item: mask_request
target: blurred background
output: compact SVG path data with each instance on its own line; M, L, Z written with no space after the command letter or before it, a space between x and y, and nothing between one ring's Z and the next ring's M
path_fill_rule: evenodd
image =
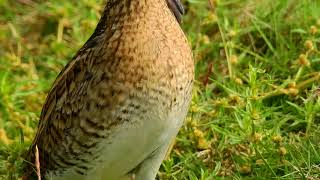
M271 178L286 179L320 179L320 71L320 54L319 50L320 40L320 1L314 0L183 0L186 11L182 26L192 47L196 66L196 81L188 117L177 138L171 154L163 163L157 179L267 179ZM49 90L58 73L90 36L96 25L103 7L103 0L80 0L74 1L54 0L50 1L32 0L0 0L0 179L17 179L21 171L22 154L30 144L36 129L42 105Z

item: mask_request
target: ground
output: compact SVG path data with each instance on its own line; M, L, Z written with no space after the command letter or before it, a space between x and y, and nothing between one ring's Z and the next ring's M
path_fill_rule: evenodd
M163 163L158 175L159 179L205 179L320 179L320 50L320 1L310 0L185 0L186 14L182 25L192 46L196 68L196 81L193 93L193 98L187 119L177 138L172 151ZM16 179L21 173L22 154L28 148L35 132L42 105L50 87L59 72L92 33L100 14L103 0L82 0L74 1L54 0L45 2L38 0L0 0L0 175L0 179Z

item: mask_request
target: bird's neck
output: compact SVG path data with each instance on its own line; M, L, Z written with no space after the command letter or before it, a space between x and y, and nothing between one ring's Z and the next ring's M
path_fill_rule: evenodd
M163 0L107 0L107 2L104 10L104 14L112 16L116 16L123 17L124 15L141 13L146 10L152 5L156 5L158 3L162 1Z
M138 17L138 18L144 16L148 14L148 12L156 10L157 11L161 11L161 5L163 10L163 3L165 6L165 0L107 0L107 2L98 25L98 29L100 27L104 29L115 25L116 24L122 24L123 22L133 18L134 19Z

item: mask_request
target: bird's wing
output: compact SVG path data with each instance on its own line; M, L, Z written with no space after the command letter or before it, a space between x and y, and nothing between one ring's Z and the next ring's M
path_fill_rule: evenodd
M71 61L70 61L60 73L54 83L47 97L40 116L40 119L37 133L33 143L35 145L40 137L44 134L49 125L55 121L59 121L59 123L64 123L68 124L74 115L81 110L82 106L79 106L79 104L84 103L84 96L87 92L88 86L92 76L88 69L84 65L83 61L87 58L87 54L93 50L88 50L87 53L83 53L79 54ZM65 118L60 116L66 116L69 117L63 120ZM61 124L56 126L63 128Z
M107 136L106 131L116 124L110 114L113 105L117 104L116 98L116 94L113 98L109 98L109 94L114 92L110 86L112 79L109 73L105 71L103 63L108 56L107 52L101 50L96 44L101 44L104 38L99 35L93 35L87 42L78 52L74 58L70 61L60 73L54 83L47 97L41 113L37 132L31 147L26 155L26 160L34 164L34 154L36 145L39 149L41 166L44 173L46 169L55 169L58 163L63 167L71 166L82 160L78 155L82 153L86 153L85 149L91 148L97 144L99 138L103 138ZM50 158L54 155L60 155L61 157ZM91 137L97 138L95 140L89 139ZM103 112L99 111L103 108ZM30 171L30 167L26 168ZM98 113L104 113L103 115ZM97 129L102 131L96 131Z
M88 93L88 88L91 82L94 78L92 74L93 65L99 66L99 60L96 60L98 56L102 56L102 53L107 53L97 49L97 45L114 34L114 30L110 30L105 33L107 18L104 12L95 30L91 36L74 57L64 68L59 74L51 88L41 112L38 128L38 130L34 139L32 146L27 154L27 161L34 155L30 155L41 138L41 136L45 136L51 123L70 123L77 112L81 111L87 100L85 95ZM62 119L59 121L56 119L58 118ZM101 74L99 75L103 76L106 74Z

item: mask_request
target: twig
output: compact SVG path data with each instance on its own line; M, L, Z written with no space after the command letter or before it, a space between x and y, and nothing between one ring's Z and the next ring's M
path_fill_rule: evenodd
M35 163L37 172L38 180L41 180L41 175L40 166L39 153L37 145L36 145L35 149L36 147L35 158Z

